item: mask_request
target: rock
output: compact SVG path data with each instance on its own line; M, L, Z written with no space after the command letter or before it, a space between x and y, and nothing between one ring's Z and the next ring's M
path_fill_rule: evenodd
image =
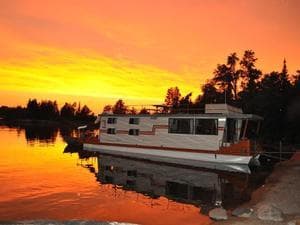
M300 225L300 219L295 218L295 219L288 222L287 225Z
M260 220L277 221L283 221L283 215L281 211L277 208L274 206L270 204L263 204L259 206L257 210L257 216Z
M237 217L241 217L248 218L252 215L253 211L253 209L245 208L236 208L236 209L232 211L232 215Z
M227 220L228 218L226 210L222 208L216 208L209 211L209 217L215 220Z
M293 221L290 221L286 224L289 225L297 225L297 221L295 220L291 220Z

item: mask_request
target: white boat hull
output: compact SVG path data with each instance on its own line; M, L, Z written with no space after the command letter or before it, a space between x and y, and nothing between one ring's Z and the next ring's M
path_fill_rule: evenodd
M188 152L184 152L168 150L161 150L144 148L140 148L117 146L113 146L97 144L92 144L84 143L83 148L84 150L97 151L103 153L115 155L127 156L132 157L152 160L156 161L176 163L185 164L189 165L193 162L197 161L202 162L211 162L216 163L231 164L235 165L237 164L248 165L253 157L251 156L247 156L229 155L221 154Z

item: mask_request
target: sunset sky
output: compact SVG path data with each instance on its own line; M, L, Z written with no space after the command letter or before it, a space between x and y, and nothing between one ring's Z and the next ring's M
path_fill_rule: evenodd
M29 98L58 100L59 103L79 101L83 104L87 104L96 112L100 112L104 104L113 103L121 97L127 104L141 104L162 103L167 87L178 86L184 95L191 91L196 97L200 92L200 87L212 74L217 63L224 63L228 54L236 51L240 57L245 49L253 49L258 57L258 67L266 73L275 70L281 70L283 58L287 59L289 73L293 73L300 68L300 0L142 0L0 0L0 105L24 105Z

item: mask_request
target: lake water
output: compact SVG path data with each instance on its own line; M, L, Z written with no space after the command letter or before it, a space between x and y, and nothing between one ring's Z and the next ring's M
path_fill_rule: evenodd
M137 160L83 152L76 149L67 148L62 136L70 135L70 130L47 127L32 126L26 127L14 127L0 126L0 221L15 220L49 219L62 220L75 219L128 222L142 224L207 224L211 222L207 216L207 212L217 204L221 204L225 209L232 209L241 203L249 200L252 191L262 184L267 174L263 171L253 172L251 174L231 172L206 168L190 168L171 165L157 164Z

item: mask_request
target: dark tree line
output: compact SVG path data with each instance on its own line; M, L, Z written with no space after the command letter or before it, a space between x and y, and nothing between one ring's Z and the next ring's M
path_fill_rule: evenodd
M58 105L56 101L47 100L43 100L39 102L35 99L29 99L27 103L26 107L10 107L4 106L0 107L0 117L7 119L22 119L45 120L59 120L82 121L87 121L94 120L95 117L91 110L85 104L82 108L79 102L78 106L77 103L66 103L59 109Z

